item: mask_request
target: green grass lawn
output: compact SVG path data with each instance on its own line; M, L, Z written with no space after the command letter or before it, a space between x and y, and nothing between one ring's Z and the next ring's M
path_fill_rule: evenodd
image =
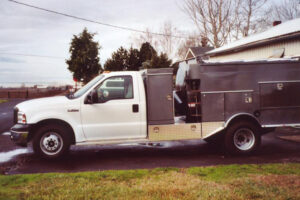
M189 199L228 199L232 200L237 199L264 199L268 200L273 199L300 199L300 164L264 164L262 165L233 165L210 167L197 167L180 169L176 168L161 168L149 170L126 170L74 173L55 173L23 175L0 175L0 199L6 200L11 199L86 199Z
M8 100L6 99L0 99L0 104L3 103L8 102Z

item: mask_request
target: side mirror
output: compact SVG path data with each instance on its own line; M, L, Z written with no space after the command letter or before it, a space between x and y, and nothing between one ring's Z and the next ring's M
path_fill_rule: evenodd
M98 103L98 95L96 90L92 90L86 97L84 102L85 104L89 104Z

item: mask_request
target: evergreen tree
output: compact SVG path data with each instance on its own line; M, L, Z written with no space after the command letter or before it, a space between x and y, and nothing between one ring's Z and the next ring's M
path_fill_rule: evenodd
M140 62L144 68L169 68L172 62L165 53L161 53L158 57L157 51L152 47L150 43L146 42L141 45L139 57L140 58Z
M111 58L107 60L104 66L104 69L110 71L122 71L127 70L129 65L128 56L128 51L124 48L121 46L117 51L113 53Z
M173 61L169 59L167 55L168 54L162 53L158 56L153 56L150 63L150 68L169 68L171 66L172 62Z
M140 50L139 55L140 63L142 64L144 62L149 61L155 56L157 56L157 54L156 50L152 47L150 43L146 42L142 44Z
M128 50L122 47L119 48L116 52L112 53L112 57L107 60L104 66L104 69L110 71L138 71L140 67L142 67L146 69L149 68L166 68L170 67L172 62L165 53L162 53L158 56L156 51L150 44L146 42L141 45L140 51L137 49L132 48L132 47Z
M73 74L73 78L84 83L88 82L102 71L101 66L99 62L100 61L99 54L99 49L101 48L98 42L93 41L93 36L94 38L95 33L89 33L85 27L83 31L78 36L74 35L69 49L71 56L66 62L68 64L68 68Z
M129 50L128 61L128 66L127 70L132 71L138 71L139 69L142 65L142 64L139 57L139 53L140 53L138 49L135 49L131 47Z

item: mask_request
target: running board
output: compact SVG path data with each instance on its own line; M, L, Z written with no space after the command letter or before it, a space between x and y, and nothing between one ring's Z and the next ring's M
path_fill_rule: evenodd
M101 145L112 144L116 144L133 143L142 143L149 142L149 140L145 138L141 138L137 139L123 139L107 140L102 140L92 141L88 141L76 143L76 145Z

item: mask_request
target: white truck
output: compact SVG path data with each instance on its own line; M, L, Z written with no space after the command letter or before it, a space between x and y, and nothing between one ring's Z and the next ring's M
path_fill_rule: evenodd
M57 96L26 101L17 105L14 110L15 125L11 129L11 138L16 144L25 145L32 141L34 152L46 158L56 158L66 153L71 145L80 145L136 143L199 139L204 139L208 141L221 141L230 152L236 154L247 154L256 150L260 143L260 136L283 124L288 125L288 123L279 121L275 122L268 121L264 113L267 108L260 108L259 98L266 98L260 97L257 83L264 87L271 86L275 80L260 83L263 73L250 73L249 69L273 70L281 66L285 67L285 71L279 70L275 78L281 81L275 88L279 96L283 88L289 88L288 65L298 72L299 62L281 64L269 62L253 63L253 68L243 66L243 63L232 65L228 64L222 67L210 64L204 64L191 66L192 70L182 72L186 84L185 89L186 97L178 96L173 91L173 74L172 69L151 69L135 72L128 71L104 73L95 78L75 93L65 96ZM178 117L174 116L174 102L181 105L181 110L187 111ZM218 84L222 79L224 73L224 79L223 84ZM292 120L290 123L295 125L300 124ZM239 79L243 84L237 84ZM245 78L247 74L252 77ZM285 87L284 80L288 82ZM247 73L242 72L245 68ZM226 71L220 73L218 70ZM233 68L238 66L238 70Z

